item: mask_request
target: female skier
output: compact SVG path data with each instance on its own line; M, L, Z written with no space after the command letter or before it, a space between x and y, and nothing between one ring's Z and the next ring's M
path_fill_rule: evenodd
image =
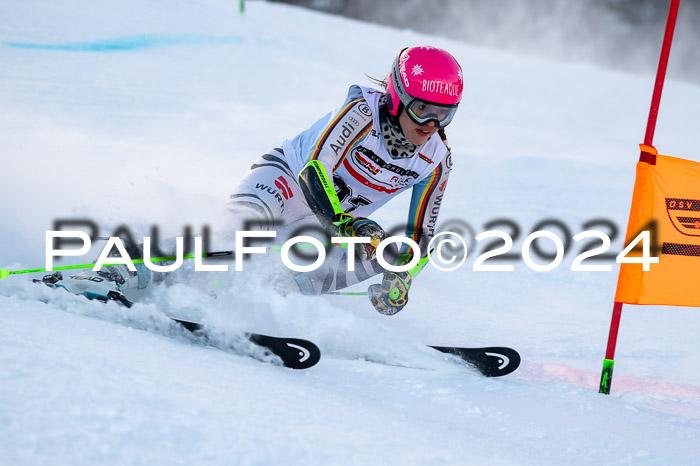
M444 129L453 119L462 95L462 71L456 60L445 50L428 46L415 46L403 50L396 58L385 84L386 92L355 85L351 86L344 103L336 110L320 119L309 128L262 157L251 169L230 197L227 208L235 220L229 231L238 230L240 218L254 218L263 229L294 226L314 216L330 237L369 237L371 242L363 244L357 256L354 272L348 272L346 252L339 248L333 248L321 268L314 272L295 275L295 281L304 294L320 294L349 286L383 272L382 284L369 286L369 297L375 308L383 314L395 314L405 306L413 278L427 262L427 246L434 234L438 213L452 164ZM421 254L419 265L406 272L385 271L377 262L375 255L377 244L387 236L381 226L369 218L378 208L409 187L413 188L405 235L420 245L420 253L405 247L393 257L395 266L409 263L413 254Z
M362 244L355 256L354 272L348 271L346 250L337 247L331 248L322 267L313 272L297 274L293 277L295 286L304 294L321 294L352 285L383 272L382 284L370 285L368 292L371 303L381 313L389 315L397 313L406 305L412 281L428 260L427 246L434 235L439 211L452 163L444 129L453 119L462 95L463 83L462 70L453 56L441 49L429 46L415 46L403 49L394 61L390 74L382 84L386 91L352 85L342 105L278 148L264 155L256 162L231 195L226 207L230 224L224 231L224 239L238 230L251 229L251 219L257 229L291 231L310 224L321 225L329 237L367 237L371 242ZM420 255L418 265L405 272L385 271L376 260L376 247L387 235L380 225L369 218L380 207L410 186L412 194L405 234L419 245L419 252L405 246L400 250L388 248L384 256L396 265L408 264L416 253ZM143 288L151 282L149 270L142 266L130 273L125 266L112 266L95 273L106 280L102 282L84 278L87 272L53 282L73 292L101 299L124 299L122 292L130 288Z

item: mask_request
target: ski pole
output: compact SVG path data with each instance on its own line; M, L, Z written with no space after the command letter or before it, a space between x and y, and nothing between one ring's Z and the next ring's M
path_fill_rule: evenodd
M0 280L11 275L34 273L47 272L46 268L41 268L18 270L9 270L0 268ZM86 264L80 264L74 265L53 267L52 271L79 269L95 267L95 263L90 263ZM221 257L232 256L236 251L230 250L228 251L222 251L205 253L201 254L201 258ZM160 262L173 260L177 260L177 256L164 256L166 257L152 258L149 260L152 262ZM334 292L328 294L366 295L366 292ZM296 244L295 246L299 248L311 248L315 246L309 244ZM183 259L192 259L196 257L194 254L183 255ZM271 246L270 249L274 251L281 251L282 246ZM104 267L109 266L120 265L124 263L105 263ZM145 259L133 259L132 263L143 263ZM326 246L336 245L333 243L320 243Z
M434 250L431 250L428 256L424 257L419 260L418 264L408 271L412 278L415 278L423 269L429 261L429 257L433 254ZM325 293L331 295L354 296L367 296L369 292L365 291L332 291ZM399 288L395 287L390 290L389 294L393 297L392 295L396 296L400 293Z
M42 268L19 270L8 270L0 268L0 280L11 275L34 273L47 272L46 268ZM90 263L86 264L82 264L65 266L52 267L52 271L90 268L94 267L95 263ZM201 258L222 257L230 256L234 255L235 251L231 250L229 251L222 251L205 253L201 254ZM173 260L177 260L177 256L164 256L166 257L151 258L150 262L160 262ZM183 255L183 259L191 259L195 258L195 254ZM300 248L313 247L312 245L297 244L296 246ZM143 263L145 259L133 259L132 263ZM271 250L276 251L280 251L282 247L280 246L272 246ZM110 266L119 265L123 263L107 263L102 266Z
M10 275L32 273L47 272L46 268L29 269L12 271L0 268L0 280ZM52 270L64 270L90 268L95 266L95 263L90 263L88 264L83 264L64 266L53 267ZM220 251L218 252L203 253L200 257L205 258L230 256L234 254L234 251ZM165 256L167 257L151 258L150 262L160 262L173 260L177 260L177 256ZM191 259L195 258L195 254L183 255L183 259ZM145 259L133 259L132 263L143 263ZM124 263L108 263L102 265L105 266L121 265Z

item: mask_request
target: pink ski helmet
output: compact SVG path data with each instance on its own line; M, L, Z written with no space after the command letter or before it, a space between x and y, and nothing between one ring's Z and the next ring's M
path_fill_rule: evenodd
M461 67L453 56L443 49L429 46L415 46L403 49L396 59L392 67L391 74L387 87L387 103L390 114L397 116L399 108L399 103L403 104L409 116L418 124L426 124L430 121L434 121L438 127L445 127L450 123L456 111L462 95L463 85L463 77Z

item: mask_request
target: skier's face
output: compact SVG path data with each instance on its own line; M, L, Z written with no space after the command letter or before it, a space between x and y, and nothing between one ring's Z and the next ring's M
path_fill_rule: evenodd
M399 116L399 121L403 134L412 144L421 145L427 142L429 138L435 134L438 130L438 128L433 120L424 125L420 125L413 121L408 115L406 111L402 111Z

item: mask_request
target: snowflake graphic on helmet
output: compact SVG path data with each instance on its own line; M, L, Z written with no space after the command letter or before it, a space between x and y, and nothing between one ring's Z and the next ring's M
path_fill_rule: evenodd
M428 102L435 105L449 107L448 114L453 115L461 99L463 88L463 78L461 68L455 58L443 49L429 46L414 46L402 50L396 58L392 67L391 76L387 85L387 102L389 113L394 116L398 115L400 108L409 109L414 102L419 101ZM446 118L439 123L447 125L451 120Z

